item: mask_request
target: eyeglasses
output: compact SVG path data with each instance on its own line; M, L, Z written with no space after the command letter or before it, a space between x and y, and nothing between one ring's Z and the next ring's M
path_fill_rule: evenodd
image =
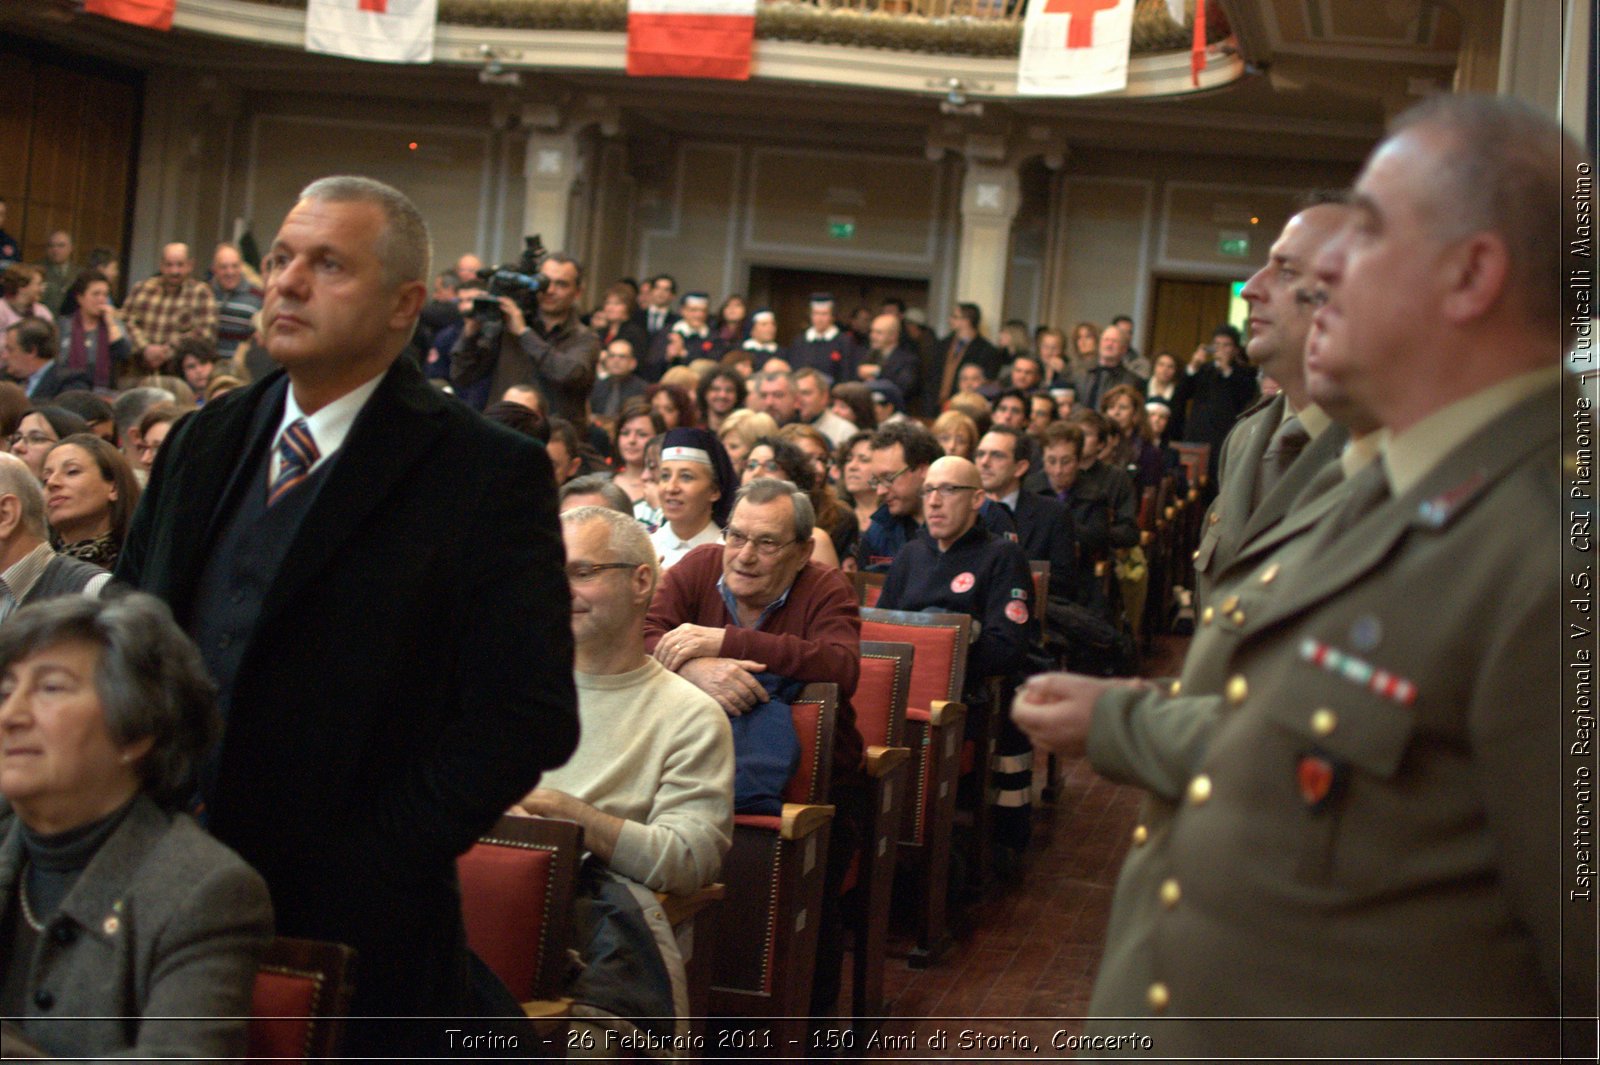
M941 500L948 501L952 500L958 493L968 491L978 491L977 487L969 486L945 484L946 485L926 485L921 488L919 494L924 500L936 494Z
M912 468L908 465L897 472L886 477L876 476L869 478L868 484L871 488L876 489L888 487L905 474Z
M753 543L758 555L762 557L773 557L786 547L798 542L794 539L783 541L779 541L771 537L761 537L753 539L743 532L730 527L724 529L724 544L737 552Z
M566 565L565 570L569 582L582 584L592 581L602 572L607 570L632 569L640 564L625 562L613 562L611 563L570 563Z
M13 433L8 439L10 446L14 447L20 442L25 441L31 446L43 446L57 442L57 438L51 437L37 431Z
M778 462L773 459L763 461L751 459L746 462L745 467L747 471L763 471L771 473L775 473L780 472L781 468Z

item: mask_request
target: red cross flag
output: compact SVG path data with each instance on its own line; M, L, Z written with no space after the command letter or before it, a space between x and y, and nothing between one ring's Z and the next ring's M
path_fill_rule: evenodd
M1018 73L1018 94L1041 96L1079 96L1119 91L1126 87L1135 0L1028 0Z
M629 0L626 74L633 76L683 77L749 80L756 9L756 0Z
M368 60L401 63L427 63L432 61L437 0L306 0L306 46L308 51Z
M163 30L171 30L177 0L86 0L84 10L89 13L141 26Z

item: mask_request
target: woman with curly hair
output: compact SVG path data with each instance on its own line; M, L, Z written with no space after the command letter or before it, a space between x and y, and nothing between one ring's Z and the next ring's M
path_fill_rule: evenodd
M830 526L825 525L819 500L831 501L833 508L846 517L853 517L841 509L829 486L824 482L820 487L826 494L819 494L818 479L810 461L798 447L777 435L762 437L755 442L740 473L742 484L760 478L776 478L788 481L810 498L817 515L813 534L812 560L839 569L841 556L835 544Z
M662 381L650 386L645 393L645 399L661 416L668 429L698 427L698 414L694 400L683 387Z

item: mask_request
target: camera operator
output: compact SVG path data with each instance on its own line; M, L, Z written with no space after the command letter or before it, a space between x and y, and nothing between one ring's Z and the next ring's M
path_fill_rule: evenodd
M582 267L575 259L559 252L547 256L538 269L542 282L535 295L527 290L497 296L498 314L470 313L452 355L451 381L458 393L484 378L490 378L489 397L496 400L512 385L533 385L544 395L552 414L581 425L587 423L587 401L594 382L599 348L598 336L581 323L576 305L582 291Z

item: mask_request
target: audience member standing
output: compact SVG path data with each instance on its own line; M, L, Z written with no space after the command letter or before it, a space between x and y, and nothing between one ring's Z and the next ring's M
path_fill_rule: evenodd
M191 277L193 263L188 245L172 242L163 249L159 274L134 286L124 307L124 321L128 329L136 374L164 372L174 355L176 342L187 335L212 343L216 341L217 307L210 286Z
M576 745L576 725L567 594L550 464L536 442L490 423L428 386L413 363L399 358L427 296L429 245L426 224L403 193L366 178L336 177L311 183L286 217L268 253L263 319L268 348L284 370L207 406L175 428L160 453L117 571L123 581L163 596L197 641L219 686L225 725L220 753L202 768L200 795L212 830L261 872L271 887L279 934L349 942L362 958L353 1013L435 1021L379 1021L347 1027L346 1050L355 1055L427 1056L447 1050L446 1028L473 1028L457 1019L516 1010L466 950L454 859Z
M70 234L63 230L57 230L49 235L46 247L46 259L40 266L44 276L44 289L41 299L54 315L59 315L64 297L79 273L79 267L72 260L73 244Z

